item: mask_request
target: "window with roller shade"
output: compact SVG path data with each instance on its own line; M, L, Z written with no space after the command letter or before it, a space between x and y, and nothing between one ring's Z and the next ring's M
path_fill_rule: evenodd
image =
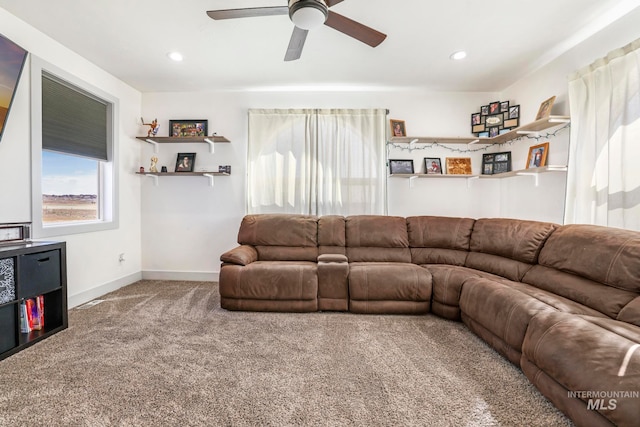
M113 158L114 115L117 103L89 85L59 71L50 71L45 65L41 68L32 66L32 97L34 122L33 160L34 174L34 235L43 237L113 228L117 227L117 213L114 195L116 191Z

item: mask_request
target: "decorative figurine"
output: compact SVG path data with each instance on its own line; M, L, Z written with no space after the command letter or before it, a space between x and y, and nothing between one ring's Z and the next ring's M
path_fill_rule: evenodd
M145 171L144 167L141 166L139 169L139 173L144 173Z
M161 172L163 173L167 173L168 171L166 166L162 166L161 168Z
M158 171L156 165L158 161L158 159L156 156L152 156L151 159L150 172L157 173Z
M147 137L149 137L156 136L159 128L157 118L155 119L150 123L145 123L143 118L141 117L142 124L146 126L149 126L150 128L148 131Z

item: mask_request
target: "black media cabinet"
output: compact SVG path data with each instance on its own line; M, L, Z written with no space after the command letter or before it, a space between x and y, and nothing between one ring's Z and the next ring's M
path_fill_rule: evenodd
M28 242L11 245L0 246L0 360L20 351L27 347L68 327L66 260L66 242ZM26 333L21 332L20 323L20 302L40 296L44 298L44 327L40 330L36 330Z

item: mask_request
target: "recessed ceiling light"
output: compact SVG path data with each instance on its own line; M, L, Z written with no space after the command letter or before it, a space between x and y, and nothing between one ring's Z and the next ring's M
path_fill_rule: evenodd
M460 60L466 58L467 54L465 51L457 51L450 55L450 59L455 60Z
M183 60L183 57L181 53L177 52L170 52L172 53L168 53L167 56L174 61L176 61L178 62Z

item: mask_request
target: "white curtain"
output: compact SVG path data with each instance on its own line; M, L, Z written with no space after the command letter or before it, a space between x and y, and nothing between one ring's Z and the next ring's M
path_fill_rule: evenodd
M385 214L386 177L385 160L386 110L382 109L325 109L259 110L251 109L249 113L248 182L247 213L291 213L323 215Z
M584 223L640 230L640 39L622 48L616 50L570 77L569 90L572 129L571 133L565 223Z

